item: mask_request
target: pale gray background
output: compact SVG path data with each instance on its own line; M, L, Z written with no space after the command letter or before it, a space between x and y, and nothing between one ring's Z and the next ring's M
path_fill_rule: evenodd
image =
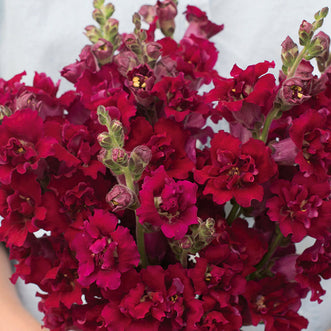
M35 69L38 73L44 71L56 81L60 78L59 72L62 67L75 61L82 47L88 42L83 33L84 26L94 23L91 17L92 7L92 0L0 0L0 76L7 79L18 73L26 70L28 74L24 81L31 83ZM274 74L280 69L280 44L288 34L297 42L297 31L302 19L313 20L314 13L329 3L325 0L303 0L299 1L291 0L189 0L180 0L179 13L183 12L187 4L198 6L207 13L214 22L225 24L225 29L218 36L213 38L220 52L217 68L222 75L228 76L234 63L242 67L266 60L274 60L277 65ZM323 305L318 305L306 301L303 306L303 312L310 320L310 331L322 331L331 326L331 317L330 311L331 295L326 296ZM143 4L154 4L149 0L113 0L117 10L115 15L120 21L120 31L127 31L131 24L131 15ZM36 307L36 303L34 298L35 288L19 283L18 287L25 303L35 316L40 317ZM177 36L181 37L186 25L181 15L177 21L178 27ZM323 30L331 35L331 15L326 20ZM61 86L62 92L71 87L65 82ZM331 289L330 282L325 282L324 286ZM264 330L260 328L248 328L244 330Z

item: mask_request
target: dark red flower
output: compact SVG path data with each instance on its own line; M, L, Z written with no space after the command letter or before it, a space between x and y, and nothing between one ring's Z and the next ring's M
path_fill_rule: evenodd
M195 180L200 184L206 184L203 194L212 194L214 201L219 204L223 204L234 197L239 205L245 207L249 207L253 198L261 202L264 192L262 185L276 173L277 166L270 157L270 152L269 148L265 146L263 142L259 140L251 139L242 146L240 140L223 131L218 132L211 141L211 165L206 165L200 170L196 170L194 173Z
M23 174L30 170L37 170L40 164L40 160L54 154L52 147L56 144L56 140L50 137L45 136L43 122L37 111L27 110L18 111L9 117L4 118L0 127L0 182L4 184L9 184L14 171Z
M224 25L218 25L210 21L207 16L205 12L201 11L198 7L188 5L185 13L186 15L186 20L189 22L189 26L186 31L184 37L188 37L192 34L196 35L197 37L210 39L210 38L218 33L224 29Z
M153 88L153 92L159 99L163 101L163 110L166 118L174 118L178 122L187 123L188 115L192 113L204 115L206 118L210 113L212 108L204 100L204 98L198 95L196 90L191 89L189 80L185 80L184 75L181 73L176 77L165 77L155 84ZM200 129L205 123L203 119L199 125Z
M322 302L321 296L323 296L326 292L321 285L321 279L331 279L331 257L330 240L330 236L324 240L317 240L314 245L305 249L303 253L297 258L296 263L296 271L297 273L295 278L298 283L304 288L308 288L311 292L311 301L318 301L318 304Z
M141 224L146 223L161 229L164 235L168 238L173 238L177 240L183 238L187 231L189 225L198 223L197 216L197 208L195 205L196 199L197 185L187 181L180 181L176 182L170 177L166 173L162 166L153 172L151 177L145 177L140 193L141 205L137 210L137 215Z
M138 265L140 257L135 243L127 228L121 226L117 226L118 220L114 215L104 211L95 209L93 216L90 216L88 221L84 221L83 225L81 229L72 240L70 244L72 248L76 253L76 257L79 262L78 273L79 276L78 281L82 286L88 286L95 282L99 287L111 289L115 289L120 286L121 278L121 274L129 270Z
M230 73L233 78L227 79L221 77L214 79L215 88L211 90L208 94L207 100L212 101L218 101L217 108L226 119L230 122L238 122L250 129L254 128L256 121L262 122L262 117L268 113L272 107L275 94L275 77L271 74L266 74L269 68L274 68L274 62L264 62L249 66L244 70L235 65Z
M102 313L108 327L120 331L129 330L141 330L141 329L153 331L162 330L197 330L197 324L200 320L203 314L202 306L200 301L194 298L194 293L190 281L181 265L178 264L169 266L168 270L164 271L160 266L149 266L141 271L141 278L135 277L134 283L128 283L128 288L124 287L118 298L116 296L110 296L109 303L105 307Z
M296 156L295 161L299 166L301 171L305 173L309 176L313 174L321 178L325 178L329 173L331 154L331 133L330 128L328 125L329 111L325 109L321 109L320 111L309 110L293 121L293 125L290 131L290 137L294 142L298 149L298 153Z
M280 229L284 236L291 235L292 242L299 242L307 235L322 239L330 230L331 223L329 218L330 216L330 206L329 201L326 201L330 193L330 188L328 183L318 181L314 176L306 177L298 173L291 182L284 180L279 180L271 185L270 191L276 195L267 201L266 205L269 209L267 213L271 220L279 223Z
M287 282L285 278L277 275L273 277L266 277L257 281L251 281L247 283L247 287L244 296L246 298L251 319L251 323L256 326L261 322L265 322L265 330L269 331L284 330L288 330L299 331L308 326L308 320L298 314L297 312L301 304L300 299L305 296L306 291L302 290L298 284Z

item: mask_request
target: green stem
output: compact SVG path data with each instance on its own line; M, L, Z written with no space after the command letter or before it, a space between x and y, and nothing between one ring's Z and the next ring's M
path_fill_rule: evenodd
M136 215L136 235L138 251L140 255L141 260L141 264L142 268L146 268L148 264L148 260L145 248L145 238L144 236L145 234L143 226L139 223L138 217Z
M141 260L141 267L146 268L148 264L148 260L145 247L145 236L144 238L145 232L143 227L140 223L135 210L136 222L136 236L138 252L139 252ZM130 189L136 194L137 192L132 176L129 170L127 168L124 174L125 176L126 186Z
M241 212L241 208L239 204L235 202L233 205L231 210L227 218L227 221L228 225L231 225L235 219L239 216Z
M255 273L259 273L264 266L268 263L270 259L273 255L283 239L284 238L282 234L278 228L276 228L276 238L275 236L269 248L268 252L264 255L262 259L255 267L257 269Z
M306 54L307 50L310 45L310 43L304 47L298 55L293 64L291 67L290 71L288 72L287 77L288 78L292 77L295 73L298 66Z
M275 105L273 109L268 114L265 121L262 132L258 138L264 142L268 141L267 140L270 127L270 126L272 122L277 116L281 108L279 105Z
M187 256L188 254L186 250L183 250L183 251L180 258L180 263L182 264L183 268L187 268Z

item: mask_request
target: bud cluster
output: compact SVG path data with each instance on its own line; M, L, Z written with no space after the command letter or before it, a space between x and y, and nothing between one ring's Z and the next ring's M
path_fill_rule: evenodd
M315 31L322 26L323 20L328 13L328 8L326 7L319 11L314 15L315 20L313 23L303 20L298 31L300 45L304 46L304 49L299 53L297 44L288 36L282 44L282 50L281 57L283 64L282 70L286 75L293 76L302 59L309 60L316 58L319 70L323 72L327 66L329 55L330 38L322 31L315 35Z
M94 0L93 2L94 10L92 14L93 19L100 25L100 28L95 27L94 25L90 25L85 28L85 33L92 43L97 43L99 39L103 39L108 42L112 45L111 50L115 50L119 46L120 40L118 33L118 29L119 21L111 17L115 10L114 5L110 3L105 4L103 0Z
M198 218L198 224L193 224L190 226L190 230L182 239L178 240L169 241L170 246L176 257L180 260L181 257L188 254L195 255L205 247L208 246L215 237L215 221L213 218L209 218L204 221L200 218Z
M112 120L108 112L104 106L99 106L97 111L99 123L107 127L108 132L103 132L98 135L98 141L102 149L99 155L99 160L111 171L114 176L117 176L118 181L121 185L115 185L112 190L108 193L106 200L116 209L113 210L119 210L138 205L137 204L137 199L134 187L130 187L130 184L139 180L144 170L150 161L151 157L151 151L147 146L143 145L136 146L129 154L123 147L124 145L124 129L122 123L117 119ZM124 175L126 185L122 185L122 180Z

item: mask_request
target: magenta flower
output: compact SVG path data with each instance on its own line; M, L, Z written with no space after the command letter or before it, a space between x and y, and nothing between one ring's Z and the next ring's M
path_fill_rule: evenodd
M160 229L167 238L173 238L177 240L183 238L187 231L189 225L198 223L197 216L197 208L195 205L196 201L197 185L187 181L180 181L176 182L170 177L166 173L163 166L152 172L152 177L146 177L142 186L142 190L140 191L141 205L137 210L137 214L139 218L140 223L144 224L147 223L155 227Z
M79 262L78 275L79 275L78 282L84 286L88 286L95 282L99 286L103 288L114 289L119 288L121 281L121 274L137 266L140 258L136 245L128 229L121 226L117 226L118 221L115 215L109 213L102 210L95 210L94 215L89 217L89 220L84 222L82 230L74 238L71 243L71 247L76 253L76 257Z

